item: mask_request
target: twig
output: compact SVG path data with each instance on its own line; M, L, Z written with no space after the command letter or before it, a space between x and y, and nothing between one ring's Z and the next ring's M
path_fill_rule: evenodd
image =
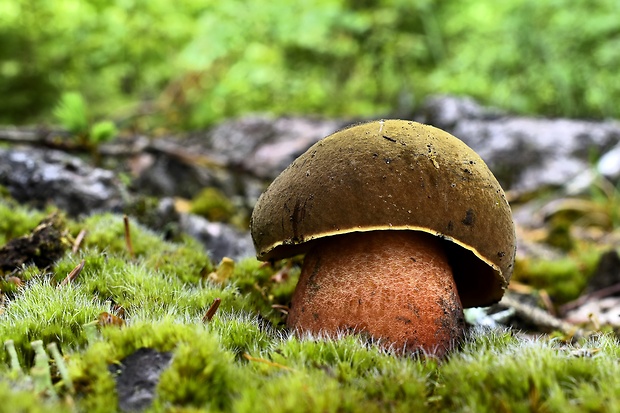
M562 320L537 307L525 304L516 299L513 294L508 291L501 300L501 304L514 309L517 315L524 318L537 326L553 330L558 330L568 335L575 337L581 336L582 332L577 326Z
M8 127L6 128L0 128L0 141L10 142L10 143L33 144L39 144L48 145L54 141L53 137L66 137L70 135L67 131L59 130L51 130L43 128L21 127Z
M274 362L261 358L257 358L252 356L247 353L243 353L243 357L248 360L250 361L263 363L272 366L291 371L293 371L293 369L287 366Z
M280 304L274 304L270 307L284 314L288 314L290 310L290 309L288 306Z
M129 219L127 215L124 215L123 219L124 221L125 239L128 251L132 259L135 258L134 250L133 249L130 230L130 226Z
M72 251L73 255L77 253L85 237L87 232L85 228L81 229L76 238L73 244Z
M620 283L618 283L598 290L591 293L580 296L579 298L573 301L569 302L565 304L560 307L560 313L564 314L584 304L589 301L603 298L611 296L620 292Z
M62 282L61 281L60 287L64 286L72 282L80 274L83 269L85 265L85 260L83 259L65 278Z
M211 321L217 310L218 309L221 302L221 298L217 297L214 301L205 314L202 319L202 321L206 323L207 322Z

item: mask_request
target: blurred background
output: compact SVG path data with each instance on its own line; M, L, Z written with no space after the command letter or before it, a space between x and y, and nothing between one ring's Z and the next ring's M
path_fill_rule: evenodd
M112 119L119 128L149 132L199 129L245 113L306 114L342 117L403 116L413 112L429 94L446 93L472 96L482 103L520 114L590 118L620 117L620 83L617 78L620 65L620 2L613 0L510 0L499 2L492 0L307 0L292 2L285 0L146 0L58 0L54 1L4 0L0 2L0 124L53 123L63 94L79 93L93 119Z

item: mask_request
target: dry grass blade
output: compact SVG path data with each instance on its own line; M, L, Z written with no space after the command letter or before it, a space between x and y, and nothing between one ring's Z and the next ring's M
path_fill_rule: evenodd
M61 281L60 287L64 286L70 283L80 274L83 269L85 265L85 260L82 260L66 277L62 282Z
M85 237L87 232L86 229L81 229L76 238L73 244L72 251L73 255L77 253Z
M203 317L202 322L207 322L211 321L217 310L218 309L221 302L221 301L220 297L216 298Z
M293 369L289 367L266 359L254 357L248 354L249 353L245 353L244 352L243 357L249 361L263 363L271 366L276 367L287 370L292 371Z
M129 219L127 215L124 215L123 220L124 221L125 239L128 251L132 259L136 257L135 256L133 248L131 239L130 228Z

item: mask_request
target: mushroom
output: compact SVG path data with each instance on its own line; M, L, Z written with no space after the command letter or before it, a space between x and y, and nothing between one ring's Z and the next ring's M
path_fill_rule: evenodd
M501 187L482 159L459 139L435 127L405 120L380 120L347 127L317 142L283 171L259 198L251 218L251 232L259 261L273 261L301 254L306 254L287 320L288 327L297 333L333 336L349 332L365 333L398 352L422 352L443 356L458 344L465 331L463 308L489 305L500 300L511 276L516 252L515 233L511 210Z

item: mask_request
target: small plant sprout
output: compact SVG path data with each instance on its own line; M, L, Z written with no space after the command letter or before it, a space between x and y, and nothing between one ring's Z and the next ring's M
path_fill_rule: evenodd
M90 130L90 140L95 144L99 144L110 140L117 136L118 132L117 128L113 122L108 120L104 120L93 124Z
M59 350L57 344L54 342L50 342L47 347L55 362L58 371L62 379L62 383L67 389L72 395L75 391L73 384L63 357Z
M91 123L86 102L82 94L75 92L65 92L61 97L53 111L53 115L60 124L76 137L78 144L88 148L93 149L103 142L109 141L118 135L118 130L112 121L107 120Z
M22 376L23 372L21 368L13 340L7 340L4 344L6 350L9 356L10 364L10 369L14 379Z
M44 394L52 398L57 397L52 382L49 362L50 360L43 346L43 342L39 340L31 342L31 346L35 353L35 358L34 365L30 371L34 386L34 390L39 394Z
M84 137L88 131L89 119L86 103L82 95L76 92L67 92L61 95L60 100L54 109L53 113L57 121L70 132L79 137Z

